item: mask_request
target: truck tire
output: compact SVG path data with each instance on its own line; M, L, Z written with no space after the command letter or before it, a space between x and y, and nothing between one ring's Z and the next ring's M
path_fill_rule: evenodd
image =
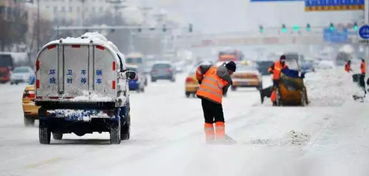
M33 126L34 124L34 118L24 115L24 125L27 126Z
M48 126L47 122L44 120L40 120L39 131L39 140L40 144L50 144L51 132L50 128Z
M53 135L53 139L56 140L62 140L63 134L64 133L59 133L53 132L52 135Z
M128 113L127 119L126 119L124 124L122 124L121 129L121 140L129 140L130 136L130 116Z
M119 117L118 120L114 121L111 122L110 129L110 143L113 144L120 144L121 138L121 122Z

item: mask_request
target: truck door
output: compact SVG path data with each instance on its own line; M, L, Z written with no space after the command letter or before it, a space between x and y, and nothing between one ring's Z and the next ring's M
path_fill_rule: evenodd
M63 68L64 73L62 79L64 85L63 88L65 89L60 92L64 92L64 98L72 97L71 98L79 96L88 96L89 88L89 45L64 45Z

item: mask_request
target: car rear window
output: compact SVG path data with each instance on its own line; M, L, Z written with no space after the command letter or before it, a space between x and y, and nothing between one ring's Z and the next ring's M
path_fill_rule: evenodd
M156 64L152 67L155 69L161 69L170 68L170 65L168 64Z
M28 73L29 71L29 69L24 67L19 67L21 68L15 68L14 72L17 73Z

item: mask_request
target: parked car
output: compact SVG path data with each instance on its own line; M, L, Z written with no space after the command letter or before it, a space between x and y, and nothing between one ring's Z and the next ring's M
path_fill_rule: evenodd
M257 68L259 72L263 75L269 75L270 73L269 74L268 69L274 62L272 61L258 61L257 64Z
M175 70L172 64L168 62L158 62L154 64L153 65L150 73L151 79L151 81L154 82L159 79L164 79L169 80L173 82L175 82Z
M196 93L199 88L200 85L199 84L195 74L195 70L193 69L188 75L185 80L185 93L186 97L190 97L190 95L196 96L195 95Z
M312 60L304 60L301 64L301 68L302 72L306 72L304 73L311 72L315 72L315 70L314 61Z
M34 121L38 119L38 114L39 106L36 106L35 101L35 86L33 85L27 85L23 91L22 106L24 114L24 125L26 126L30 126L34 125Z
M260 72L257 70L256 66L242 63L237 63L237 68L235 73L233 73L232 78L233 83L231 87L231 90L235 90L239 87L254 87L258 89L262 89L262 80Z
M10 79L10 83L13 84L24 83L28 83L35 77L33 69L31 67L23 66L21 67L16 67L11 74Z
M136 78L129 80L129 90L131 90L139 92L144 92L145 86L145 75L143 73L139 72L138 71L138 66L132 65L127 65L127 69L130 71L136 72Z
M123 140L128 140L130 137L130 109L128 85L128 80L136 78L135 72L127 71L124 56L113 43L109 41L103 36L97 33L87 33L78 38L69 38L52 41L43 47L36 58L36 105L40 106L39 113L39 142L42 144L50 144L51 133L55 140L61 140L64 133L74 133L79 136L83 136L87 133L100 132L110 132L110 144L118 144Z

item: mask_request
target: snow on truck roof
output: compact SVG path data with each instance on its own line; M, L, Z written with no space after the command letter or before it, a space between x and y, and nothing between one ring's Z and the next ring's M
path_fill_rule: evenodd
M115 44L114 44L110 41L106 39L106 37L101 34L97 32L88 32L77 38L73 37L69 37L56 40L50 42L43 46L45 47L49 45L55 44L59 44L60 42L60 41L64 44L90 44L91 40L94 44L102 45L109 48L113 51L119 53L120 53L118 49Z

